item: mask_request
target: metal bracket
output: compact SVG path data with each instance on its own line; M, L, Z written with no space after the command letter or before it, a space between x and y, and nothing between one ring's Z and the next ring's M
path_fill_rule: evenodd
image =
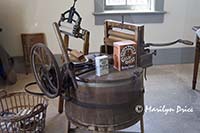
M140 57L140 63L141 67L145 68L153 66L153 55L157 55L157 51L155 50L154 52L150 53L150 52L145 54Z

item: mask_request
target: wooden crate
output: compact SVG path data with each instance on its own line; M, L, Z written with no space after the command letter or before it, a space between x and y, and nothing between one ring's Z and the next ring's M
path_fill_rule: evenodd
M32 46L38 43L42 43L46 45L46 38L44 33L23 33L21 34L21 38L23 49L24 60L25 62L26 72L28 75L28 67L30 67L30 54Z

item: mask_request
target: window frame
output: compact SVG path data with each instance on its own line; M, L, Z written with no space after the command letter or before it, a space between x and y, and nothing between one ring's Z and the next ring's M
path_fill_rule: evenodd
M164 11L164 0L153 0L153 2L151 5L152 11L142 11L124 10L105 10L104 3L105 5L105 1L103 0L94 0L94 4L95 8L94 8L95 10L93 14L95 18L95 25L103 25L105 20L108 19L112 19L117 21L121 21L123 16L125 22L134 23L144 24L148 23L163 23L164 21L164 16L167 12Z
M139 11L137 10L133 10L134 8L138 6L139 5L129 5L127 4L127 0L126 1L126 5L106 5L106 0L104 0L104 9L105 11L114 10L128 10ZM148 5L147 5L149 9L150 12L152 9L152 7L151 2L155 0L146 0L148 1Z

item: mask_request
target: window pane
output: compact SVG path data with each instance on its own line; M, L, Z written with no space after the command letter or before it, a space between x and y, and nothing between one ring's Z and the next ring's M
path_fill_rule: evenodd
M127 4L130 5L147 5L148 4L148 0L127 0Z
M126 5L126 0L106 0L106 4L107 6L114 5Z

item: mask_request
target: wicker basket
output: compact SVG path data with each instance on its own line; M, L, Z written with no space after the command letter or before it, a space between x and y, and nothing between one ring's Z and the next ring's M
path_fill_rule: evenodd
M8 94L4 91L1 91L0 94L0 132L5 133L40 133L44 131L45 125L46 112L48 104L48 103L47 99L41 96L36 96L30 95L24 92L20 92L16 93Z

